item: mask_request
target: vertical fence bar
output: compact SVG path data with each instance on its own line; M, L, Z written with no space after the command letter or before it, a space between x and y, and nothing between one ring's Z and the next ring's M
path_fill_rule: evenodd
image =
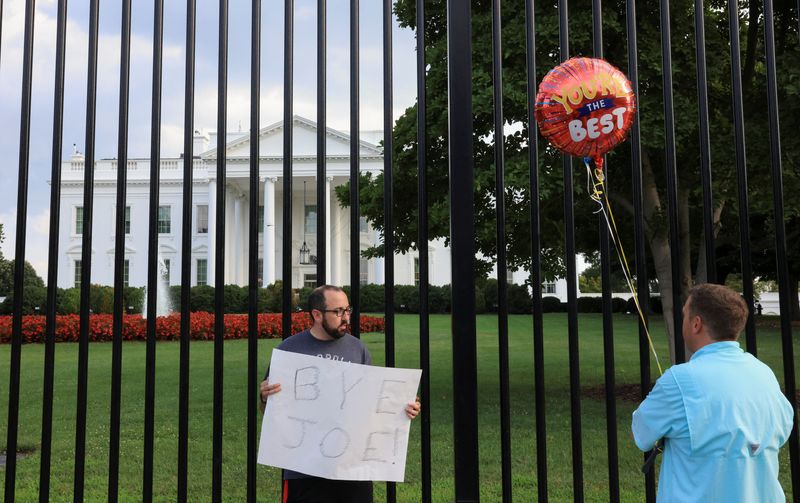
M258 269L258 215L260 147L259 140L260 118L261 0L253 0L251 11L251 79L250 124L249 223L249 250L248 259L249 265L248 336L248 402L246 411L247 419L247 502L252 503L256 502L257 462L257 440L259 396L258 355L258 290L259 286Z
M510 395L509 387L508 322L508 289L505 228L504 141L504 134L502 62L502 17L501 0L492 0L492 37L494 142L496 225L498 300L498 330L500 397L501 471L502 497L503 503L510 503L513 498L512 489Z
M350 0L350 249L350 267L351 277L350 282L351 290L350 301L353 307L351 322L351 333L356 337L360 337L360 235L359 216L360 212L359 197L359 145L360 141L359 124L359 0Z
M601 260L602 292L604 368L606 403L606 430L608 450L609 501L616 502L620 501L619 482L619 471L615 374L613 319L611 279L611 255L608 225L601 219L599 225ZM606 190L608 190L608 177L606 172Z
M383 64L384 136L384 240L385 258L384 263L385 269L384 280L385 302L385 362L387 367L395 367L395 323L394 300L394 257L393 194L393 97L392 48L392 0L383 0ZM396 503L396 483L387 481L387 503Z
M682 363L685 358L684 345L681 332L682 320L682 298L680 229L678 211L678 198L673 96L670 14L670 0L659 0L663 83L665 138L665 153L666 191L668 203L669 237L671 260L673 334L675 363Z
M639 306L642 310L643 318L638 321L639 333L640 393L641 400L645 399L651 387L649 350L647 336L649 301L649 283L647 274L643 204L642 166L641 157L641 139L639 123L639 108L637 107L635 119L632 124L630 137L631 153L632 199L634 210L634 233L637 293ZM638 52L635 0L626 0L626 18L628 73L635 96L639 97ZM655 502L655 483L654 470L650 469L645 475L645 496L647 503ZM646 460L650 453L645 453L642 458Z
M57 279L58 275L58 239L60 224L61 168L61 154L63 143L63 114L67 7L67 0L61 0L58 5L56 45L56 59L54 89L54 100L52 149L50 210L47 295L46 314L46 336L44 366L42 424L39 490L39 503L48 503L50 494L50 477L52 446L52 426L54 383Z
M746 343L747 351L756 356L757 352L754 312L754 296L751 245L750 241L748 183L746 160L746 143L745 139L741 68L738 3L733 0L728 0L728 8L730 43L732 94L733 108L733 120L735 140L735 152L737 179L737 192L739 211L739 226L743 290L743 294L749 310L749 314L746 325Z
M145 389L143 476L143 502L152 502L153 484L154 426L155 392L155 355L158 281L161 274L158 253L158 239L160 184L161 101L162 75L163 9L163 0L154 0L153 68L151 126L150 191L147 289L147 323Z
M188 441L189 427L188 422L189 410L190 320L191 312L190 306L191 284L191 259L194 159L193 145L194 125L195 65L196 33L196 0L187 0L184 123L183 207L181 261L181 316L180 339L179 389L178 458L177 500L181 503L187 502L188 482Z
M0 40L2 40L2 30L3 10L3 2L4 1L0 0ZM0 57L2 54L2 49L0 46ZM1 62L1 57L0 60Z
M126 202L127 187L128 133L128 121L130 77L131 0L124 0L122 7L121 34L119 115L116 212L114 272L114 298L112 334L113 338L110 425L108 489L108 502L118 501L121 405L122 342L124 303L124 281Z
M770 139L770 162L772 174L776 256L779 291L781 333L784 373L784 386L785 394L795 410L793 421L794 426L789 440L791 475L794 502L800 501L800 440L798 436L798 425L794 360L794 353L792 337L789 273L787 258L787 248L784 211L784 201L781 154L778 98L777 93L773 6L772 0L764 0L765 51L766 55L767 77L768 116Z
M92 227L94 184L95 134L97 75L98 32L99 0L92 0L90 4L87 92L85 135L84 190L81 252L80 291L80 316L78 362L77 397L75 455L73 493L75 502L82 502L84 493L85 453L88 382L88 357L91 267Z
M15 249L15 256L13 297L12 336L9 389L8 423L6 453L5 501L13 503L15 496L16 468L16 458L18 434L22 335L22 315L24 288L26 235L27 221L30 148L31 96L33 57L35 1L31 0L26 3L25 17L22 92L20 120L19 167Z
M647 335L649 302L649 286L646 259L644 217L643 213L643 195L641 149L641 139L639 123L639 108L637 107L635 119L632 124L630 137L631 153L632 199L634 210L634 233L636 272L636 284L638 301L643 317L638 321L639 333L640 393L641 400L645 399L651 388L650 359ZM626 18L628 73L635 96L639 97L638 52L635 0L626 0ZM650 469L645 475L645 498L647 503L653 503L655 499L655 481L654 470ZM645 453L642 458L646 460L650 453Z
M528 122L528 160L530 187L531 280L533 303L533 352L536 429L536 460L538 501L544 503L548 502L547 485L547 449L545 403L543 335L541 251L539 197L538 146L538 130L535 118L535 102L529 99L527 112ZM535 13L533 0L525 0L526 24L526 71L528 86L528 96L535 96L537 91L536 64Z
M215 291L214 374L212 469L212 501L217 503L222 501L222 446L223 426L222 422L223 410L223 364L225 328L224 321L225 310L224 301L226 224L225 219L226 204L227 108L228 29L228 0L219 0L218 79L218 96L216 166L217 170L216 209L216 218Z
M568 303L568 329L569 351L570 389L572 435L573 495L575 502L583 502L583 480L581 422L580 379L577 304L577 275L575 258L576 252L574 222L572 161L570 155L562 154L562 162L564 186L565 243ZM560 59L565 62L569 57L568 10L567 0L558 0Z
M706 272L706 282L717 282L713 212L712 181L710 147L707 81L703 0L695 0L694 5L695 29L696 67L698 91L698 104L700 147L700 166L703 196L703 220Z
M474 182L471 52L471 7L469 2L449 0L447 4L448 70L449 111L448 118L449 139L448 143L452 262L452 313L455 493L457 503L478 502L479 498L478 420L477 411L477 363L475 301L475 263Z
M317 264L316 271L317 287L327 284L326 275L328 274L326 261L328 260L327 248L327 202L330 195L327 191L326 160L326 137L327 127L326 122L327 112L326 108L327 42L327 15L326 0L317 0L317 128Z
M284 0L284 102L283 131L283 206L282 281L283 288L282 297L282 334L283 340L293 334L291 328L292 294L292 194L293 128L293 41L294 37L293 24L294 0Z
M427 180L427 139L426 116L427 103L426 95L425 20L424 0L416 0L417 102L417 154L418 176L418 233L420 314L419 323L420 336L421 398L421 493L422 503L431 503L431 426L430 395L430 347L429 302L428 203Z
M620 499L616 400L615 383L615 370L611 270L611 256L609 230L605 221L602 217L598 220L601 261L603 328L604 372L606 403L606 423L608 472L609 480L609 501L617 503ZM603 58L602 5L602 0L592 0L593 55L598 58ZM608 189L608 170L604 174L606 181L606 192Z

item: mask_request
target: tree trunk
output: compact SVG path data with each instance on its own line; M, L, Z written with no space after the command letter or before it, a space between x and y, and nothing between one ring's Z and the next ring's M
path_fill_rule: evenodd
M697 268L695 272L695 284L710 282L716 283L725 277L717 271L717 277L713 278L708 278L708 266L706 258L706 244L705 233L703 232L699 245ZM712 217L712 222L713 234L715 238L718 236L721 225L721 214L725 205L724 201L719 206L715 208Z
M654 263L662 305L664 325L669 349L670 362L675 362L675 332L673 312L671 258L667 227L663 225L658 226L652 225L652 218L662 211L662 203L656 186L651 159L647 153L643 152L642 161L643 211L647 229L647 237ZM682 277L681 286L683 296L687 290L691 278L690 253L683 252L680 258L681 262ZM685 193L679 199L679 219L684 220L681 231L682 237L688 242L688 197ZM684 246L684 250L688 250L688 246Z
M659 286L659 290L662 306L664 323L668 343L670 363L675 361L674 328L672 290L671 259L669 241L663 233L659 234L651 238L649 242Z

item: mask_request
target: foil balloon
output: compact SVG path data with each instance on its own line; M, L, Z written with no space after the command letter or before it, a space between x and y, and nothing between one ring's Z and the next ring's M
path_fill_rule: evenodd
M598 166L602 167L602 156L625 139L635 117L636 101L630 82L621 71L604 60L588 58L572 58L551 70L540 83L535 104L535 115L541 133L554 147L573 156L593 158Z

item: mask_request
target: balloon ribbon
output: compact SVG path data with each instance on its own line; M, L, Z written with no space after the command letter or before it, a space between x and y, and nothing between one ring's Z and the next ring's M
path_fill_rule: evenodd
M587 191L594 202L598 204L599 209L594 213L602 213L605 220L619 259L625 279L631 293L651 350L654 357L660 375L664 374L639 301L626 256L619 234L604 183L604 176L602 168L602 158L596 165L596 169L592 170L590 166L589 158L584 158L587 171ZM649 453L641 469L642 473L646 474L652 469L657 455L663 451L664 439L658 440Z

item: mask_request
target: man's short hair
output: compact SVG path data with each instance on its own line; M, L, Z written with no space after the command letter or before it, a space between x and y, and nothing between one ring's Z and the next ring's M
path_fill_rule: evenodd
M691 316L699 316L708 329L710 336L716 340L736 340L744 327L749 313L747 305L740 294L725 286L711 283L705 283L694 286L689 292L688 303L688 311Z
M308 297L308 301L309 311L315 310L324 311L327 307L325 297L326 292L330 291L341 292L345 292L342 288L332 285L324 285L314 289Z

